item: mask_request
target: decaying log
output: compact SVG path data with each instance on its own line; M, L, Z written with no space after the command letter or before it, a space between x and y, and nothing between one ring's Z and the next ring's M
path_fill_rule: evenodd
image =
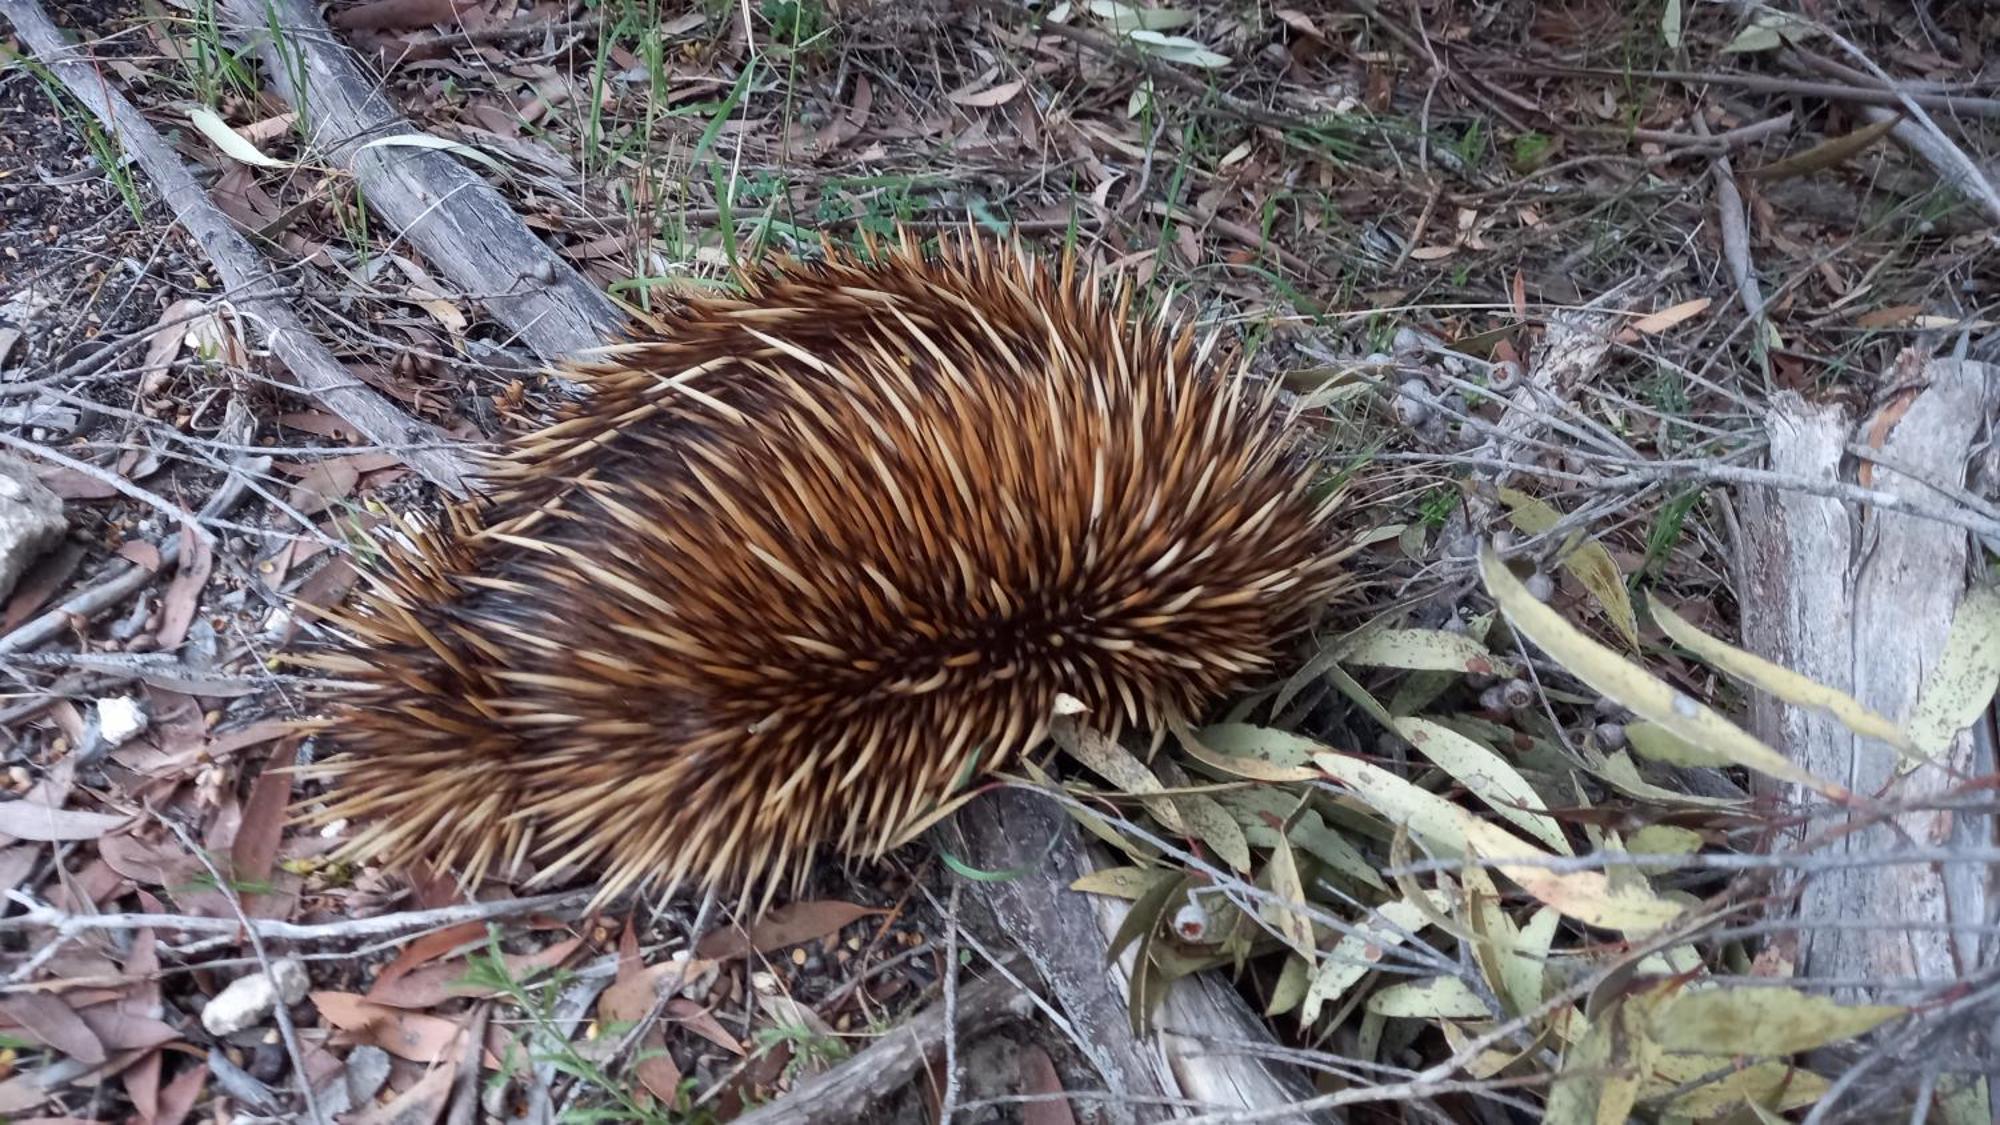
M736 1125L834 1125L876 1119L869 1111L913 1079L941 1050L945 1037L954 1033L968 1040L1011 1021L1029 1018L1035 1010L1032 996L1004 976L994 975L963 985L957 998L955 1027L948 1021L944 1002L933 1004L833 1068L797 1085L780 1099L735 1118ZM1016 960L1009 970L1026 968Z
M1843 692L1895 722L1907 722L1943 646L1968 581L1968 537L1965 530L1884 507L1862 512L1805 491L1751 488L1741 498L1742 635L1749 650ZM1797 962L1801 975L1854 981L1920 981L1916 994L1932 993L1993 962L1994 941L1977 933L1994 898L1987 873L1974 865L1891 865L1829 869L1799 884ZM1963 488L1972 442L1991 424L2000 369L1972 361L1906 364L1909 375L1886 388L1885 403L1860 425L1839 406L1809 403L1791 392L1778 395L1768 421L1771 469L1785 475L1815 480L1854 480L1894 496L1935 500ZM1858 736L1831 717L1759 695L1752 704L1752 730L1812 773L1884 804L1922 802L1995 767L1978 759L1972 732L1960 731L1943 758L1909 769L1887 744ZM1984 813L1916 810L1825 843L1826 854L1882 854L1904 848L1991 847L1995 820ZM1848 454L1851 442L1873 449L1899 472ZM1824 817L1780 845L1840 826ZM1849 987L1883 1000L1908 1002L1914 995Z
M134 159L179 221L204 251L229 290L233 304L260 328L270 349L297 380L301 389L372 441L396 451L406 464L439 487L463 496L466 465L452 449L453 440L435 428L420 423L354 378L308 330L281 298L258 293L270 287L271 268L226 217L147 119L90 65L78 58L34 0L0 0L0 9L30 50L105 127Z
M527 229L502 195L455 155L432 149L374 142L419 132L394 107L345 47L332 35L309 0L226 0L221 7L233 24L231 31L254 45L278 91L307 124L315 150L356 177L367 203L466 298L480 304L547 362L608 342L625 322L609 300ZM281 43L269 33L272 26L284 29Z
M1013 878L979 884L998 928L1024 951L1077 1035L1074 1041L1117 1099L1103 1106L1098 1120L1144 1122L1171 1120L1184 1114L1163 1104L1163 1098L1199 1103L1205 1112L1267 1110L1311 1097L1311 1088L1294 1068L1247 1054L1210 1051L1200 1040L1269 1043L1270 1032L1228 983L1206 974L1174 982L1154 1018L1159 1031L1143 1039L1132 1034L1127 1010L1135 950L1128 948L1114 964L1104 954L1125 913L1125 903L1070 890L1070 884L1089 869L1078 829L1053 801L1024 790L1008 788L986 794L959 811L952 824L962 856L982 870L1014 872ZM1300 1115L1295 1121L1335 1121L1337 1117ZM1079 1112L1100 1113L1097 1105L1078 1105Z

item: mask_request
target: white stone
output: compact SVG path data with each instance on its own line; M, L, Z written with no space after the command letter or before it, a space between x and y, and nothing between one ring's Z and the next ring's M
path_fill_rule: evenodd
M58 543L68 529L61 499L40 482L26 465L10 458L0 458L0 479L7 481L4 490L0 490L0 601L10 596L21 576L43 554Z
M149 724L149 717L137 699L128 695L98 700L96 706L99 730L106 743L113 747L120 746L146 729Z
M260 969L233 981L203 1007L201 1021L205 1029L215 1036L227 1036L257 1025L274 1010L281 996L288 1006L304 997L310 982L303 964L295 959L284 959L272 963L268 974Z

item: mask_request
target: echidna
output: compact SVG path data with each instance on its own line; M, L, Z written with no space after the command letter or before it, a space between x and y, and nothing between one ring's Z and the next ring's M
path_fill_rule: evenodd
M1040 743L1060 693L1082 701L1099 727L1188 717L1272 667L1280 644L1344 583L1329 529L1337 503L1303 449L1296 414L1218 338L1134 317L1129 286L1110 293L1097 279L967 233L926 257L915 241L751 268L732 295L688 299L646 340L619 344L560 371L585 391L546 427L515 437L488 465L486 494L387 556L344 621L352 643L313 662L360 688L330 699L322 736L337 753L320 768L337 783L316 820L356 819L347 854L434 864L469 878L530 860L540 881L589 870L604 890L698 885L761 900L802 878L823 845L858 859L878 856L961 785Z

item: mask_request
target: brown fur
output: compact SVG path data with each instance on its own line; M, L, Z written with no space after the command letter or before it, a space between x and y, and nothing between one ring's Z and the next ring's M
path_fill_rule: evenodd
M360 818L349 854L429 862L474 876L532 858L544 879L599 870L607 895L637 884L698 885L765 897L803 876L822 845L859 858L880 855L969 778L1004 765L1042 740L1058 692L1079 698L1103 726L1187 716L1271 668L1278 643L1342 585L1328 529L1334 501L1312 497L1312 467L1276 394L1181 331L1131 321L1129 297L969 236L926 261L909 240L884 259L839 255L750 273L739 296L696 299L670 316L655 339L620 345L563 372L591 393L544 429L518 437L490 467L491 493L381 566L347 623L355 643L314 663L369 690L330 695L324 728L335 792L317 819Z

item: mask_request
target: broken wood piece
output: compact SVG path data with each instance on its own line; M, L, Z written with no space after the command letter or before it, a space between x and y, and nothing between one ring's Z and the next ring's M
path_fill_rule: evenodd
M976 883L995 924L1034 966L1069 1025L1071 1044L1083 1053L1113 1097L1094 1107L1105 1121L1148 1122L1175 1119L1170 1100L1193 1101L1212 1112L1268 1111L1311 1096L1310 1086L1288 1065L1274 1063L1248 1050L1211 1051L1203 1039L1245 1044L1269 1043L1277 1050L1270 1031L1229 984L1208 973L1172 983L1155 1017L1159 1030L1143 1039L1132 1032L1129 1013L1134 951L1128 948L1116 963L1107 963L1106 950L1125 914L1127 904L1073 890L1069 886L1088 869L1079 831L1053 800L1010 786L990 792L960 809L952 824L959 837L953 849L978 868L1011 872L1011 878ZM1272 1118L1284 1122L1339 1120L1332 1114Z
M282 299L258 293L270 285L271 268L231 223L148 120L69 45L35 0L0 0L0 8L25 44L76 100L88 108L134 159L216 268L237 308L261 327L270 349L296 378L301 390L344 419L371 441L391 449L423 477L455 496L466 496L469 470L447 435L414 419L359 382L311 334Z
M1035 1011L1034 997L1005 975L996 974L961 985L957 996L956 1027L949 1023L943 1000L922 1011L828 1071L798 1084L782 1098L734 1118L736 1125L825 1125L877 1119L868 1111L912 1080L941 1049L948 1034L970 1039L1013 1021L1026 1019ZM1027 967L1017 959L1012 970Z
M1896 723L1907 723L1938 659L1968 584L1969 548L1966 530L1896 509L1851 510L1838 500L1801 490L1756 487L1743 490L1741 630L1746 649L1840 691ZM1797 965L1804 977L1886 982L1876 989L1847 985L1839 991L1881 1002L1908 1002L1950 987L1980 966L1990 892L1981 871L1970 865L1893 863L1835 868L1789 884L1798 891ZM1883 406L1859 424L1841 406L1811 403L1790 391L1776 396L1767 421L1771 469L1788 477L1831 482L1864 472L1872 489L1933 503L1964 484L1972 443L1993 411L2000 370L1974 361L1915 361L1913 377L1889 386ZM1752 730L1809 772L1846 786L1864 801L1908 810L1876 823L1858 809L1841 822L1821 818L1777 844L1784 847L1816 834L1826 837L1823 853L1876 857L1912 847L1932 850L1991 845L1995 824L1987 811L1923 808L1995 767L1977 760L1972 732L1960 731L1939 758L1912 765L1884 742L1859 736L1828 715L1759 694L1750 707ZM1901 471L1847 457L1850 441L1875 450Z
M610 301L528 230L503 196L455 155L435 148L440 139L423 134L404 117L328 28L309 0L226 0L222 6L236 33L255 46L282 98L303 112L315 150L354 176L368 204L467 299L479 303L545 361L552 362L609 342L624 329L625 319ZM283 43L273 40L273 27L282 29Z

